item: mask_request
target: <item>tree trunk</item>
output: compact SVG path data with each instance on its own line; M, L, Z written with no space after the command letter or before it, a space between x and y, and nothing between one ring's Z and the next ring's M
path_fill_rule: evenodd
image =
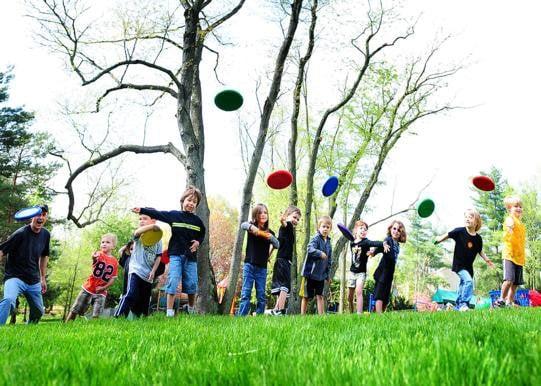
M257 139L251 159L247 177L243 189L239 222L246 221L249 215L250 205L253 195L253 187L256 175L262 156L266 140L270 118L276 102L280 89L284 68L284 64L286 60L297 28L303 0L295 0L291 5L291 15L288 30L280 48L275 65L273 78L270 90L264 105ZM232 301L235 295L237 282L240 270L241 251L244 238L246 232L239 229L235 243L229 275L229 282L222 305L221 312L226 314L231 306Z

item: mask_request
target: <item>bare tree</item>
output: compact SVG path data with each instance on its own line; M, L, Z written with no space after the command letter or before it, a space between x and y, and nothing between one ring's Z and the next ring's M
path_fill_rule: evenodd
M267 137L270 119L279 94L286 60L298 26L303 0L294 0L291 4L291 13L287 30L279 50L276 60L270 89L266 99L261 113L259 129L253 152L250 161L247 177L244 184L241 201L240 222L245 221L248 217L253 194L253 187ZM230 270L228 287L224 298L222 311L226 312L230 309L233 298L235 294L237 282L240 270L241 256L241 251L245 235L244 231L239 230L235 243L233 257Z
M368 24L358 36L352 40L352 44L356 47L363 59L362 65L358 71L355 79L341 100L333 106L329 107L323 114L313 135L307 175L307 189L305 201L305 238L303 244L303 250L305 250L308 244L311 231L311 221L314 192L314 180L316 168L316 163L319 152L319 148L323 138L322 133L330 116L345 106L354 96L361 82L368 70L371 62L375 56L387 47L391 47L400 41L406 39L413 34L413 28L409 29L405 34L397 36L390 42L383 43L373 48L372 45L374 39L383 26L385 13L383 9L376 11L370 8L367 14L368 20ZM359 48L356 41L364 37L363 48Z
M429 68L434 57L441 47L442 43L432 48L424 59L416 59L407 66L405 71L404 84L386 97L386 101L382 104L384 129L381 136L373 168L353 212L348 226L352 228L356 220L360 218L372 191L379 179L380 173L389 154L396 145L402 136L412 128L414 124L423 118L457 108L448 103L437 105L430 103L435 97L438 91L447 86L446 81L463 67L455 66L445 70L430 72ZM336 244L334 251L338 256L345 247L347 242L345 238L341 237ZM337 267L333 267L333 273Z
M170 97L176 104L176 121L183 151L171 143L154 146L134 144L124 144L105 152L96 154L70 173L66 186L70 200L68 217L80 227L96 220L91 218L87 223L78 222L79 216L73 214L75 195L72 189L73 181L83 172L99 164L125 153L167 153L172 155L184 166L187 175L186 182L200 189L204 198L198 208L198 212L208 230L209 210L205 194L204 154L205 142L201 103L201 85L199 69L206 38L241 9L246 0L239 0L236 5L224 11L222 6L211 7L218 2L207 0L180 1L178 7L149 22L155 11L150 9L144 23L135 21L123 23L122 36L101 36L94 20L85 18L89 12L91 2L76 0L36 0L32 2L34 19L41 25L40 38L55 51L65 55L71 69L79 78L83 86L93 86L103 89L96 101L96 111L99 111L105 99L115 93L130 90L158 95L155 102L165 96ZM199 306L202 312L212 311L217 306L210 263L208 236L200 249L198 268L200 289ZM166 54L172 49L182 56L180 64L176 58L171 67ZM139 69L143 69L146 76L140 77Z

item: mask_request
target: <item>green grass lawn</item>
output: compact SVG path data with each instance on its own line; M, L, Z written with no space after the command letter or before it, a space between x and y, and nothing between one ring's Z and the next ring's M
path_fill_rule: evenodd
M182 316L167 321L162 314L143 320L131 321L121 320L77 321L69 325L49 322L33 326L17 325L0 328L0 384L141 384L300 385L357 384L380 385L541 385L541 309L520 308L463 313L453 312L432 313L396 312L383 315L349 315L233 318L217 316Z

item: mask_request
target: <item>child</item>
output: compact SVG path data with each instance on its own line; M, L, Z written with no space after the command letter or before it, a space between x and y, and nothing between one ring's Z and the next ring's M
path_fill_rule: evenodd
M319 315L324 314L324 303L323 292L325 280L330 281L329 273L332 262L332 250L331 241L329 236L332 226L332 219L328 216L323 216L318 219L318 232L311 240L307 248L307 255L303 267L300 295L301 297L301 315L306 314L308 301L315 296Z
M122 295L126 294L129 276L129 264L130 258L133 252L134 244L134 240L131 240L119 250L120 259L119 260L119 264L123 269L123 286Z
M67 317L66 322L75 319L77 315L84 315L91 302L94 295L100 295L99 299L94 301L93 317L96 318L100 314L107 295L107 288L112 286L117 276L118 266L118 261L111 255L111 251L116 247L117 239L115 234L110 233L102 236L100 244L100 251L94 253L92 257L92 273L84 284Z
M282 225L279 230L279 234L278 238L280 246L278 250L276 259L273 270L271 293L277 296L275 308L269 314L276 316L284 315L286 313L285 304L291 290L291 270L292 258L295 246L295 229L301 217L301 211L297 206L290 205L280 219Z
M367 238L368 224L361 220L355 222L354 230L355 240L350 244L351 254L351 264L347 282L349 290L348 297L348 301L350 313L353 313L353 302L354 296L356 293L357 305L357 314L362 314L363 304L363 291L366 278L368 254L370 248L383 248L385 252L389 252L390 247L383 242L377 241L372 241Z
M198 289L197 260L197 250L204 239L206 229L201 219L194 213L202 198L201 192L193 186L188 186L180 198L181 210L165 211L159 211L149 208L134 208L133 212L147 215L155 219L169 224L172 229L172 234L168 248L170 259L168 278L166 287L167 299L167 317L174 317L173 307L178 285L182 278L182 291L188 295L188 304L186 311L191 314L195 313L195 295Z
M267 272L267 264L273 248L278 249L280 245L278 240L275 237L273 231L269 229L268 210L266 206L260 203L255 206L252 211L252 218L251 222L244 222L240 225L242 229L248 231L248 235L246 247L246 251L243 269L243 282L241 292L241 296L238 313L239 316L245 316L249 314L252 288L255 284L257 303L256 314L263 314L265 311L265 291Z
M508 216L504 223L504 234L503 238L504 246L502 254L503 256L504 280L501 290L501 296L495 303L496 307L513 306L516 291L518 286L524 284L523 275L523 267L525 264L525 250L526 232L525 227L521 220L523 214L522 203L520 198L516 196L509 196L504 199L504 204L508 212Z
M148 316L152 286L157 269L160 262L160 258L162 251L162 244L161 240L150 246L144 246L139 237L145 232L150 231L159 231L160 229L156 224L156 220L145 214L139 214L139 228L134 231L134 250L130 258L129 269L129 276L126 294L122 296L120 303L115 313L115 317L123 316L127 317L131 311L134 315L138 317L142 315Z
M377 248L374 252L374 254L384 252L377 269L374 274L375 283L374 297L376 301L375 307L377 313L382 313L385 309L388 303L391 290L394 273L397 260L400 250L399 243L405 243L407 237L405 228L402 222L395 219L389 226L387 230L387 235L385 242L389 247L387 252L384 251L383 247Z
M474 209L467 209L464 214L465 227L459 227L437 238L433 244L437 244L442 242L449 238L455 240L455 247L453 255L452 271L456 273L460 279L460 283L458 289L458 297L456 303L456 309L460 311L469 311L469 304L473 294L474 288L473 275L474 277L473 263L478 253L492 269L494 266L491 260L487 257L483 251L483 242L481 236L477 233L481 227L482 221L479 212Z

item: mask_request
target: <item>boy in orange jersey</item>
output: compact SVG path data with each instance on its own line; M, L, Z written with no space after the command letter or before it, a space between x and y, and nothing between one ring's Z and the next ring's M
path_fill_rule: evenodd
M98 316L105 302L107 294L107 290L114 282L117 276L118 268L118 261L111 255L111 251L116 247L117 239L116 234L106 234L102 236L100 244L100 250L94 253L92 257L92 273L83 285L81 290L66 319L66 321L74 320L77 315L84 315L94 296L99 295L99 301L95 301L93 306L98 308L93 313L94 318Z

